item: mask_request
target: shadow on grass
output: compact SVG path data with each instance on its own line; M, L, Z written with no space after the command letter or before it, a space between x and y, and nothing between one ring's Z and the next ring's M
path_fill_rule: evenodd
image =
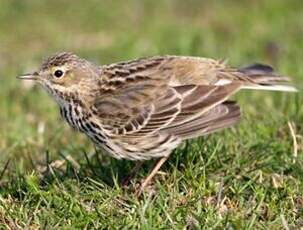
M86 183L89 179L113 189L116 185L121 186L124 179L129 176L129 174L137 162L126 160L117 160L97 151L93 154L88 154L83 150L77 149L70 152L70 154L77 157L71 160L70 158L61 152L54 154L57 158L50 160L48 151L45 152L44 160L38 163L33 161L30 169L25 169L16 161L7 162L2 170L0 168L2 180L0 182L0 194L5 195L9 195L21 200L30 189L30 183L35 183L38 189L46 191L50 189L52 184L68 184L69 182L74 183ZM181 151L178 149L172 153L169 159L161 168L162 171L169 172L174 167L181 171L185 168L184 165L186 160L182 161L183 158L189 159L186 152L190 151L189 142L187 142L183 147ZM153 159L144 162L142 166L130 181L129 186L125 187L127 189L133 189L133 185L140 183L151 171L157 159ZM57 161L60 161L60 167L55 166ZM36 178L34 182L30 181L32 177Z
M223 172L224 176L223 180L226 187L233 183L233 180L240 180L244 182L253 178L254 172L261 170L268 174L275 173L286 175L290 175L298 179L303 178L303 170L302 161L298 160L297 163L289 164L290 160L285 152L277 146L273 146L267 143L258 143L258 145L252 145L247 149L247 153L240 156L228 149L228 146L222 145L216 146L213 141L202 138L196 142L188 141L182 146L173 152L170 157L160 170L169 174L175 169L181 172L196 167L191 174L195 175L199 174L197 170L202 170L202 167L207 172L206 177L212 178L216 177L221 177ZM58 155L65 163L60 167L52 167L54 161L50 161L47 151L44 164L36 165L33 173L37 177L36 185L40 190L48 191L54 183L67 185L70 183L86 183L89 179L109 188L113 188L118 185L121 186L122 181L127 177L136 163L132 161L114 159L99 152L89 155L85 151L77 149L77 162L75 163L59 151ZM28 173L19 168L6 183L1 183L0 190L0 194L8 194L20 200L31 187ZM155 160L151 160L145 162L136 175L132 179L129 186L125 189L132 189L134 184L139 183L141 179L147 176L154 164ZM202 144L207 148L201 149ZM37 169L42 166L43 170ZM3 170L1 175L6 174ZM5 165L6 169L9 166Z

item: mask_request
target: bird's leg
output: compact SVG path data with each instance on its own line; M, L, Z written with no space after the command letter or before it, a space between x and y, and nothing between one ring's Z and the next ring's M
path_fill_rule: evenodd
M136 175L141 167L143 165L144 161L137 161L135 165L130 172L125 178L123 178L122 182L122 186L127 186L132 178L135 176L136 176Z
M157 162L154 167L150 174L146 177L139 188L136 192L136 196L139 197L141 195L145 188L156 174L160 168L165 162L168 158L169 157L163 157L158 161Z

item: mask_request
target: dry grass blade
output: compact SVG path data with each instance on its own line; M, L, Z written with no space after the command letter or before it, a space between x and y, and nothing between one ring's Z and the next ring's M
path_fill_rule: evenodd
M295 127L294 123L289 121L288 124L290 131L293 141L293 158L294 156L293 163L297 162L296 161L296 159L298 155L298 145L296 136Z
M288 225L287 221L284 216L283 214L280 215L282 223L282 224L285 230L289 230L290 229Z

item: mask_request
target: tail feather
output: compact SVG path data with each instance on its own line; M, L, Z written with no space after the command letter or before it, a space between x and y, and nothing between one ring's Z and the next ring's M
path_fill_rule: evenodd
M263 64L257 63L246 66L239 69L239 72L241 72L248 75L257 75L272 74L274 73L274 69L271 66Z
M265 85L260 85L256 84L258 85L245 85L240 88L245 89L261 90L276 91L293 92L298 92L298 90L294 87L290 85L276 85L278 84L273 85L269 85L263 86Z
M247 81L246 82L243 86L242 88L245 89L268 90L276 91L280 91L297 92L298 91L295 87L290 85L289 82L289 78L285 76L282 76L274 72L274 69L270 66L262 64L254 64L238 69L238 72L244 74Z

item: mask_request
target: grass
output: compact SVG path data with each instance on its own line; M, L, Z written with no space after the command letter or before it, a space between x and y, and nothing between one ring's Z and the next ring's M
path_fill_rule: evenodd
M69 50L98 63L108 63L147 55L166 54L192 55L219 58L228 58L230 65L239 66L255 61L268 63L278 68L280 72L291 76L297 87L302 89L303 31L301 23L303 19L303 6L300 0L203 1L193 0L157 1L149 0L113 1L81 0L67 1L20 1L0 0L0 76L0 225L2 229L29 228L93 228L178 229L183 228L228 229L294 229L303 226L303 163L302 140L303 120L302 93L294 94L243 91L236 96L242 108L243 118L239 125L215 134L186 142L175 151L155 179L148 192L139 200L134 197L133 189L147 174L153 162L147 162L128 188L121 188L119 181L134 166L133 162L115 160L101 154L92 155L94 147L85 137L72 131L60 120L57 106L40 88L30 85L24 85L15 79L16 75L36 68L44 57L57 51ZM290 121L296 134L298 153L295 158L293 140L289 126ZM60 167L51 167L52 163L67 158L67 163ZM48 170L42 174L43 168Z

